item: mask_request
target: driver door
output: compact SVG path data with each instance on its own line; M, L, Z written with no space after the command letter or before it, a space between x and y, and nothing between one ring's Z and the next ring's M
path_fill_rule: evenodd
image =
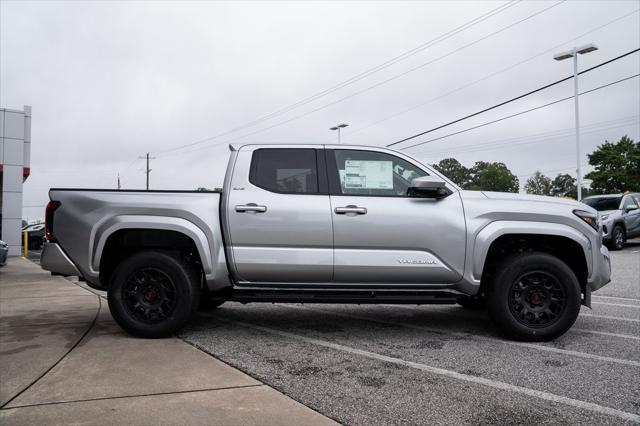
M342 283L373 283L399 285L404 284L439 284L452 283L461 279L464 271L465 249L465 222L461 199L457 190L453 187L450 195L441 200L407 197L407 190L412 179L430 174L425 169L404 158L384 152L367 149L336 149L326 149L326 158L329 181L334 243L334 281Z

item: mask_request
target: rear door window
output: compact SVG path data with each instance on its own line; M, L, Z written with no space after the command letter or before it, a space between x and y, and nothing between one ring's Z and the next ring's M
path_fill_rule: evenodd
M317 156L315 149L259 149L253 152L249 181L254 185L272 192L292 194L319 194Z

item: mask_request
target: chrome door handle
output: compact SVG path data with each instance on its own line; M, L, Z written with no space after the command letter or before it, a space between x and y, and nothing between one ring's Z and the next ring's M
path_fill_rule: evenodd
M367 209L363 207L360 207L352 205L347 205L349 206L341 207L336 207L334 211L335 211L336 214L353 214L362 215L367 214Z
M236 205L235 207L235 211L238 212L244 212L263 213L267 211L267 207L262 205L258 205L254 203L248 203L250 204L242 205Z

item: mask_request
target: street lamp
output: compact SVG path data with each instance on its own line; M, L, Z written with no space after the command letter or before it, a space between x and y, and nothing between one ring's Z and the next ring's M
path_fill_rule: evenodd
M342 123L330 128L330 130L334 131L337 130L338 132L338 144L341 144L341 129L347 127L348 125L349 124Z
M575 115L576 146L577 174L577 200L580 201L582 197L582 180L581 165L580 142L579 114L578 85L578 54L585 54L599 49L593 44L589 44L579 47L575 47L570 50L553 55L555 60L560 61L571 58L573 58L574 70L574 93Z

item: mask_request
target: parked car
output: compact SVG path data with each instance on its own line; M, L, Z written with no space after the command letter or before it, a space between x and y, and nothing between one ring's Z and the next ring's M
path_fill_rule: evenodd
M5 266L8 255L8 244L0 239L0 266Z
M583 202L598 211L603 230L603 240L608 247L613 250L619 250L623 248L627 239L640 236L640 193L629 193L627 194L613 194L592 196L583 199Z
M33 224L25 227L21 232L28 232L28 246L29 250L37 250L41 249L44 243L45 239L45 224Z
M120 326L135 336L160 337L176 333L188 320L203 298L217 305L226 302L399 303L458 303L469 307L484 302L493 321L506 336L524 340L550 340L566 332L576 320L581 303L590 306L590 294L610 281L610 262L607 248L603 246L597 211L584 204L551 197L462 190L434 169L403 153L378 147L331 145L233 145L222 192L52 189L46 211L46 234L49 241L44 247L40 265L53 273L83 277L92 287L106 290L111 313Z

